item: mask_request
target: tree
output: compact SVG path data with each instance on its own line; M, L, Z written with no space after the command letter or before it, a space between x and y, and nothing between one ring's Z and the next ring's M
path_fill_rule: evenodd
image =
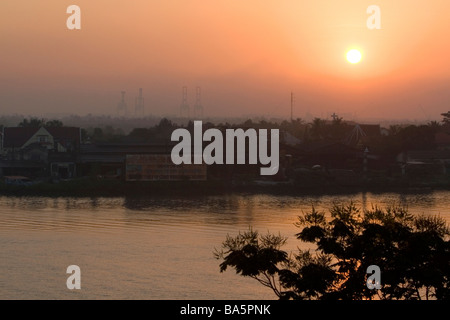
M173 124L172 121L166 118L162 118L157 126L157 127L162 130L172 129L173 128Z
M25 118L17 125L20 127L40 127L44 126L46 120L33 117L32 116L29 120Z
M34 117L30 117L29 120L25 118L17 125L20 127L37 127L35 128L42 127L62 127L64 126L62 121L58 120L52 120L46 121L45 119L41 119Z
M62 127L64 126L62 121L58 120L54 119L56 120L50 120L46 122L45 121L45 126L48 127Z
M95 127L92 134L92 139L95 141L101 141L105 138L104 137L103 129L101 128Z
M428 126L432 128L435 133L439 131L441 127L441 126L440 122L436 121L431 121L427 123Z
M248 231L235 237L235 238L228 236L223 245L226 251L215 251L216 258L225 260L220 266L221 273L229 267L234 267L237 273L243 276L248 276L256 280L263 285L272 289L279 298L283 295L281 285L277 285L276 274L280 271L277 265L286 261L288 254L279 248L286 243L286 239L280 235L276 236L269 234L262 236L256 231L250 230Z
M311 124L311 129L310 131L312 138L317 140L320 139L324 138L325 132L326 121L319 118L314 118L312 123Z
M398 134L401 130L401 126L399 125L390 125L388 131L389 129L389 135L394 136Z
M375 207L364 213L353 204L344 205L336 205L331 208L329 216L313 207L311 211L298 216L297 226L302 229L296 236L301 241L315 245L315 251L299 249L297 253L289 254L281 249L287 239L279 235L268 234L261 237L256 231L250 230L234 238L229 236L223 243L221 249L215 251L215 257L222 261L219 271L224 272L228 267L234 268L239 275L252 277L271 289L279 299L331 299L356 300L377 298L382 300L401 299L450 299L450 253L449 228L443 219L438 217L410 215L405 208L391 207L384 209ZM369 289L367 285L367 268L371 265L376 265L381 269L382 288L378 290Z
M152 136L152 130L147 128L134 128L129 134L128 136L134 140L137 141L144 141L148 139Z
M449 125L450 123L450 111L449 111L445 113L442 113L441 116L443 116L443 120L442 121L444 125Z

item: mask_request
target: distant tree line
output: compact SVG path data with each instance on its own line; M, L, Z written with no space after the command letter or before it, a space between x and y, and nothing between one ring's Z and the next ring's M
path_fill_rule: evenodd
M55 120L50 120L40 119L35 117L31 117L28 119L26 118L21 121L18 125L20 127L62 127L64 126L62 122L62 121L54 119Z
M264 119L257 121L250 119L237 123L219 122L221 123L203 122L204 128L216 127L221 128L264 128L268 129L275 128L288 133L306 143L313 143L322 141L345 142L356 123L346 121L340 117L336 117L331 121L315 117L310 123L299 118L289 121L269 121ZM392 125L386 129L387 135L381 135L377 137L373 137L369 140L371 152L382 154L390 154L395 155L404 150L419 149L435 149L435 134L442 131L450 133L450 111L442 114L443 118L442 122L434 121L421 125ZM160 141L170 139L171 131L182 126L164 117L157 122L153 119L147 123L155 123L150 126L141 126L133 128L127 133L119 126L109 124L102 126L91 124L82 127L82 141L99 142L110 142L133 141L143 142L155 140ZM22 119L17 125L21 127L61 127L65 125L62 120L31 117ZM184 126L188 128L193 128L193 121L189 121ZM76 120L69 118L71 122ZM140 124L146 123L141 121Z

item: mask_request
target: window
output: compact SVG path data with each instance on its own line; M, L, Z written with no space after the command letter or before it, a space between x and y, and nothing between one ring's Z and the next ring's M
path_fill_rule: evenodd
M38 142L41 143L45 143L49 141L48 136L46 135L38 135L37 138Z

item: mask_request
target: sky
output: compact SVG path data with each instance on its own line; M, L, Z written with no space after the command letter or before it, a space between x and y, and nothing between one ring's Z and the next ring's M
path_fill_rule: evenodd
M450 0L146 0L38 0L1 0L0 8L0 114L116 114L121 91L125 91L130 116L134 111L134 101L139 89L143 88L146 115L164 116L179 115L183 86L188 87L188 101L192 108L195 103L195 87L200 86L205 116L256 116L289 118L291 91L294 95L294 117L306 118L311 116L329 118L334 112L346 119L413 119L426 121L440 119L440 113L450 110ZM81 30L68 30L66 23L70 15L66 11L71 4L81 8ZM381 29L368 29L366 22L371 15L366 12L370 4L380 7ZM346 60L347 51L355 48L362 53L362 61L353 65Z

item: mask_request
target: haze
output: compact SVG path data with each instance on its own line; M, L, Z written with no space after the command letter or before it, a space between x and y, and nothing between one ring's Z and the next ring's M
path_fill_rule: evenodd
M272 1L250 0L157 0L112 1L108 0L42 0L38 1L2 0L0 4L0 113L46 114L68 113L81 114L115 114L121 91L126 91L127 104L132 107L139 88L143 88L147 115L179 115L182 86L187 86L189 103L193 106L196 85L202 87L202 102L207 116L241 116L250 115L290 118L290 91L295 93L294 117L317 116L327 118L334 112L347 118L380 118L429 120L440 119L440 113L450 110L450 18L450 2L445 0L376 0L349 0L341 1L319 0L286 0ZM381 30L370 30L366 27L367 7L374 4L381 7ZM68 30L66 7L76 3L81 9L81 30ZM358 65L350 65L345 58L346 51L355 47L361 50L364 58Z

